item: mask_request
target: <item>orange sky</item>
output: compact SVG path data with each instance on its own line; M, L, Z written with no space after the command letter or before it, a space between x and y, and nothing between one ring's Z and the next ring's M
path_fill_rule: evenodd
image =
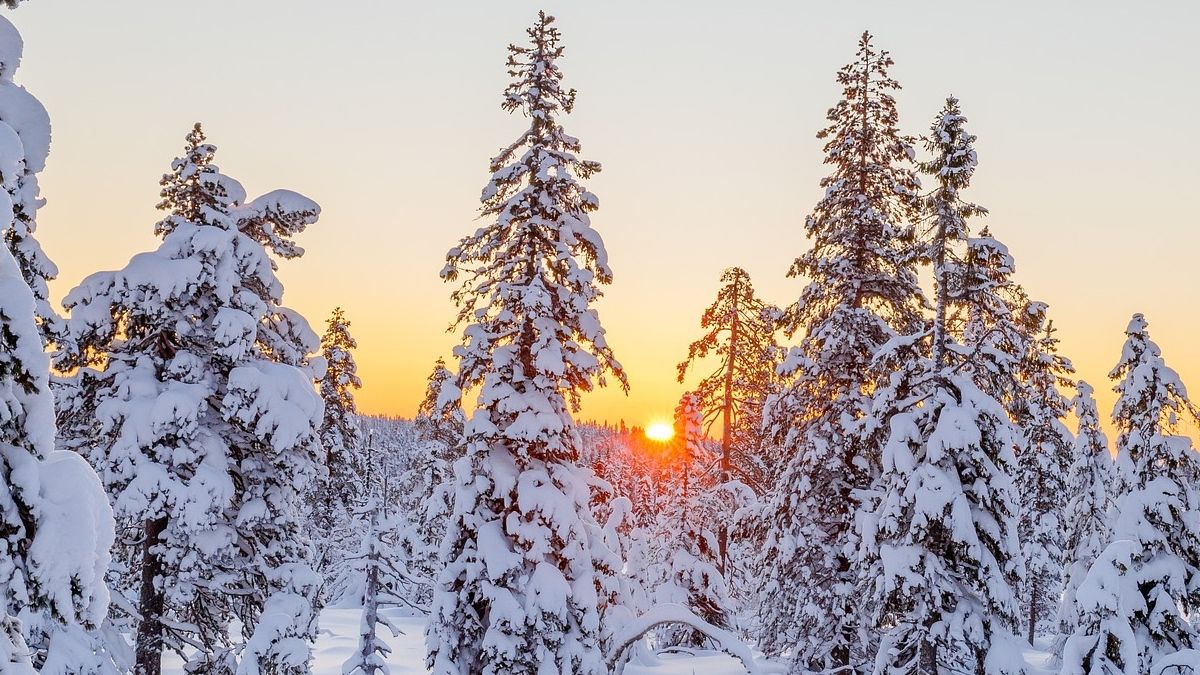
M820 196L821 154L814 134L839 94L833 73L852 56L856 35L868 26L895 58L902 126L919 134L950 91L958 96L979 140L980 168L970 197L992 210L987 222L1017 257L1019 279L1033 296L1049 302L1067 355L1098 390L1104 415L1113 404L1105 374L1116 360L1130 314L1145 312L1153 335L1185 380L1200 388L1195 292L1200 288L1200 218L1190 202L1200 180L1200 134L1191 114L1200 104L1189 45L1200 14L1194 3L894 3L877 0L849 3L760 2L737 10L725 2L545 2L566 36L566 81L579 89L576 112L565 126L605 168L589 185L602 202L592 221L605 238L616 278L599 307L611 343L630 374L631 392L604 391L586 397L582 417L642 424L654 418L668 419L682 389L673 376L725 266L747 268L765 300L787 305L804 285L783 275L804 248L803 217ZM523 128L499 109L506 42L519 39L538 3L337 3L275 0L204 4L133 0L121 3L32 2L9 14L26 39L26 57L17 79L45 103L54 121L54 145L41 187L49 202L39 215L41 240L62 270L57 297L96 269L112 269L154 244L158 182L194 120L204 120L221 167L255 194L281 187L301 191L324 205L323 220L300 238L309 253L282 266L288 301L319 329L332 306L344 306L358 338L363 411L412 415L435 357L449 353L450 289L436 277L446 250L472 228L489 157ZM218 27L222 38L203 50L177 49L183 28ZM970 24L987 25L948 62L943 37Z

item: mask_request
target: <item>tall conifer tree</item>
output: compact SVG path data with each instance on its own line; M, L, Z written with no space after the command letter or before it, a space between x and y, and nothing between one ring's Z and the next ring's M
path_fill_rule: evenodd
M763 301L756 295L749 275L742 268L732 267L723 272L717 297L702 315L700 325L705 334L689 346L688 357L678 365L678 380L682 383L686 378L688 370L704 359L715 357L716 367L695 386L706 427L710 429L719 421L722 440L721 472L724 483L733 478L761 488L774 472L767 462L762 431L762 408L775 387L775 373L782 351L775 339L778 310Z
M526 45L509 46L508 70L512 78L501 107L522 112L530 125L491 161L492 178L482 192L482 215L488 222L449 251L442 275L448 282L465 277L454 294L464 341L456 349L459 389L479 388L475 414L465 428L468 457L457 462L455 505L442 550L445 563L427 632L428 664L434 675L565 673L588 675L606 672L601 619L618 593L619 555L608 546L590 510L591 490L588 474L577 467L580 440L571 418L581 394L612 375L624 386L625 374L611 352L593 304L612 277L603 243L588 218L599 202L580 182L600 170L599 163L577 158L581 143L564 131L559 119L574 108L575 92L562 87L560 34L552 17L540 12Z
M786 334L804 336L780 369L792 382L771 404L767 424L790 459L778 482L763 522L765 545L757 563L765 583L759 608L760 646L770 654L791 650L800 669L829 670L862 663L856 626L861 607L853 589L858 575L848 551L854 549L854 519L859 506L856 492L871 485L878 471L882 438L864 436L858 423L869 415L874 382L870 367L877 350L898 334L915 334L923 324L922 311L927 305L916 276L913 223L918 210L919 180L912 169L913 147L900 132L893 94L900 86L890 75L891 56L876 49L869 34L861 35L855 60L840 70L837 77L844 97L828 112L829 125L819 133L832 172L820 182L825 194L805 221L812 248L793 263L788 275L811 280L783 318Z
M862 557L866 564L863 579L874 626L882 635L874 663L875 674L901 675L945 672L966 664L977 675L1021 672L1009 655L1017 608L1015 591L1022 573L1017 534L1016 458L1013 428L1003 407L964 373L969 362L945 329L951 294L950 270L968 239L968 218L986 211L960 198L976 168L976 154L957 100L951 97L935 119L926 144L934 158L921 167L936 184L925 205L934 226L927 256L933 263L938 298L927 357L921 352L926 333L895 340L891 349L877 357L882 370L890 373L875 394L874 415L886 423L889 436L883 451L881 481L869 513L863 520Z
M1065 481L1070 466L1073 438L1063 422L1071 405L1059 389L1073 383L1068 378L1074 371L1070 361L1058 354L1058 342L1044 303L1031 302L1026 305L1024 313L1026 352L1018 365L1015 394L1009 401L1010 415L1021 432L1019 455L1019 486L1022 497L1021 520L1021 537L1027 575L1024 602L1027 640L1032 645L1040 625L1055 615L1058 605L1057 596L1064 567L1063 545L1067 530L1062 511L1068 500Z
M1126 339L1119 362L1110 373L1118 398L1111 417L1116 428L1118 460L1127 470L1119 480L1118 516L1113 529L1113 541L1092 566L1077 595L1078 625L1064 647L1063 672L1071 675L1112 672L1149 674L1153 663L1165 655L1198 646L1197 632L1189 620L1200 608L1200 465L1190 438L1179 433L1180 421L1200 422L1200 411L1190 400L1179 375L1165 363L1158 345L1150 339L1144 315L1135 314L1126 328Z
M720 482L727 485L733 478L761 490L774 476L776 467L770 466L762 432L762 411L767 398L775 389L775 370L780 360L781 350L775 339L778 310L768 305L756 296L749 276L742 268L733 267L724 271L716 300L705 311L701 318L702 337L690 345L687 359L678 365L678 381L684 382L688 368L711 355L717 359L717 367L701 380L695 390L707 429L720 420L721 440ZM729 548L729 536L735 505L730 503L726 514L720 517L718 567L728 580L731 576Z
M308 643L315 638L315 609L309 599L319 586L307 560L309 554L302 528L301 487L317 476L321 406L306 361L319 343L303 318L281 305L282 291L269 250L285 259L303 253L291 239L318 218L319 206L298 194L278 190L248 202L243 187L212 164L214 152L198 123L187 138L186 152L163 178L161 207L168 213L154 228L163 240L156 251L136 255L121 271L95 273L69 294L71 350L64 351L59 367L74 372L70 404L63 414L74 437L69 445L85 451L105 483L124 531L137 533L118 549L131 572L124 580L125 606L137 607L135 675L158 675L163 649L198 645L193 666L199 672L226 673L240 651L239 673L283 675L307 670ZM244 643L229 643L228 622L236 616L242 622Z
M1065 635L1071 634L1078 624L1077 591L1092 565L1110 541L1112 496L1115 468L1110 452L1108 439L1101 427L1092 388L1087 382L1080 380L1076 385L1077 393L1073 402L1078 428L1073 449L1071 466L1066 479L1067 503L1064 509L1064 520L1067 531L1064 567L1060 594L1059 617L1059 633Z

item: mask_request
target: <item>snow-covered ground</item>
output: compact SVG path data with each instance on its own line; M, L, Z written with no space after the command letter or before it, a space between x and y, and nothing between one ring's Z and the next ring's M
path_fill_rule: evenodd
M342 675L342 665L357 646L361 609L326 609L321 616L321 635L314 653L313 675ZM403 634L392 639L381 626L392 652L387 660L393 675L427 675L428 671L423 667L425 618L409 616L396 610L383 611ZM651 666L630 664L625 670L626 675L744 675L747 671L736 659L720 654L681 655L660 656L658 664ZM182 662L169 654L164 663L164 675L182 675ZM783 668L773 668L764 662L760 667L763 674L783 672Z
M341 675L343 664L357 645L361 609L326 609L321 616L321 635L314 654L313 675ZM625 675L745 675L746 669L734 658L718 653L700 653L695 655L677 654L661 655L653 665L630 663L625 670ZM383 611L403 634L387 640L392 652L388 660L392 675L428 675L423 665L425 617L409 616L397 610ZM1023 654L1029 666L1028 675L1050 675L1055 672L1052 658L1045 651L1029 648ZM787 670L782 664L761 660L757 664L763 675L783 673ZM181 663L175 657L168 657L164 669L164 675L182 675Z

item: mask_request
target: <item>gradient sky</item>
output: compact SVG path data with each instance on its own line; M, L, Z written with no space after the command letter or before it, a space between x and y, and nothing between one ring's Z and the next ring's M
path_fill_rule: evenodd
M52 290L58 298L93 270L118 268L134 253L153 248L158 182L194 120L203 120L223 171L241 180L253 196L281 186L305 193L323 205L323 219L300 238L308 254L282 265L287 304L305 313L319 331L333 306L344 306L360 344L361 409L374 413L413 414L434 359L452 347L450 290L437 276L447 249L472 229L489 158L525 125L499 110L506 48L543 7L558 17L567 51L562 64L568 84L580 90L575 113L565 124L605 170L589 183L602 202L592 221L606 239L616 278L599 307L611 343L630 374L630 395L611 389L586 397L582 417L641 424L669 414L682 390L673 377L725 266L744 266L764 298L779 305L794 301L804 282L784 277L791 260L807 248L802 218L820 196L818 180L826 171L815 135L839 93L833 74L853 56L857 34L869 28L894 56L902 126L911 134L923 132L948 93L958 96L979 140L980 167L969 197L989 208L992 232L1010 246L1030 295L1050 302L1065 352L1101 395L1102 414L1112 409L1106 373L1115 362L1131 312L1143 311L1167 359L1194 388L1200 388L1197 303L1200 218L1193 204L1200 179L1200 88L1192 46L1200 19L1200 2L897 2L893 0L833 2L604 1L415 2L363 0L121 0L32 0L8 15L25 36L25 59L17 77L51 112L55 138L41 187L49 202L39 215L39 237L62 273Z

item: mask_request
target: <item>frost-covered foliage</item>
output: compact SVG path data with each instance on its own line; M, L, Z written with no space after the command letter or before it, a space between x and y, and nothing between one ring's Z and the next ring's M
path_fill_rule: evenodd
M322 407L306 360L320 345L304 319L281 305L283 291L270 250L284 259L301 254L291 239L318 218L319 206L298 194L279 190L248 202L241 184L219 172L199 124L188 135L186 152L163 178L162 205L167 215L155 228L163 240L156 250L134 256L122 270L92 274L68 295L70 339L59 366L73 373L68 404L61 414L71 435L66 444L83 452L101 475L125 536L118 548L122 565L115 567L124 606L136 614L137 669L147 675L158 673L162 649L195 649L194 662L227 662L240 649L239 673L305 673L309 643L315 636L314 596L319 584L308 563L309 551L302 529L302 490L317 474ZM241 620L244 644L227 631L233 618Z
M319 434L323 451L323 471L308 495L312 515L308 520L308 530L314 542L314 568L327 579L337 573L340 559L353 550L348 531L353 510L361 503L361 492L365 467L354 393L361 385L352 351L358 347L349 330L350 324L340 306L333 311L321 340L321 354L325 363L325 371L316 384L324 404L324 413ZM324 599L329 600L330 583L323 584Z
M94 471L74 453L55 451L54 401L50 389L50 362L42 348L57 330L57 319L46 300L46 281L56 273L33 236L35 210L40 206L36 173L43 168L49 146L49 120L39 102L11 80L21 57L21 36L7 20L0 16L0 188L0 230L7 246L0 246L0 670L6 673L81 674L106 675L117 672L117 662L105 647L99 633L110 601L104 577L114 536L113 514Z
M117 672L111 656L106 654L96 632L107 611L109 596L104 580L114 535L113 515L94 471L74 453L54 451L54 403L49 387L50 367L35 320L36 301L10 252L0 246L0 670L5 673L104 674ZM14 217L6 199L0 202L0 221Z
M988 659L993 650L1011 650L1011 631L1016 622L1016 588L1023 576L1017 532L1016 458L1012 427L1001 405L978 388L971 379L949 371L918 372L908 383L901 376L895 386L910 395L911 410L892 416L890 438L884 449L880 497L873 513L865 521L862 547L865 552L868 607L873 608L875 625L884 632L873 672L892 675L937 671L965 660L976 673L1009 673L1004 660Z
M920 165L920 169L935 182L935 189L924 199L923 208L932 222L933 231L923 256L935 269L935 298L931 359L937 368L946 363L951 342L948 324L952 301L961 299L967 293L960 271L964 258L970 249L963 244L969 240L968 218L986 215L987 209L961 198L960 191L968 187L977 165L977 155L973 145L977 138L965 130L966 119L956 98L950 96L931 126L929 135L925 137L925 145L932 158Z
M1018 365L1027 348L1027 331L1022 323L1023 311L1028 302L1024 289L1012 279L1017 267L1008 247L991 234L986 225L978 235L969 238L961 255L947 258L947 285L949 297L947 323L949 330L957 339L958 345L948 345L948 349L956 350L972 363L971 372L978 386L986 393L1007 405L1017 395Z
M1027 575L1025 591L1022 595L1026 613L1026 638L1032 644L1040 626L1055 616L1065 562L1063 546L1066 534L1063 509L1067 502L1066 480L1071 461L1074 440L1063 421L1070 409L1070 402L1059 390L1074 383L1067 378L1075 371L1070 362L1059 354L1052 324L1046 317L1046 305L1032 301L1027 306L1024 316L1027 350L1018 366L1017 394L1009 400L1010 415L1021 432L1018 483L1022 498L1020 535Z
M895 340L877 356L880 372L891 373L875 393L873 415L887 424L888 438L882 453L882 474L861 524L864 604L871 609L872 626L881 636L872 671L878 674L936 673L966 666L969 673L1015 673L1008 655L1017 611L1016 589L1022 577L1017 521L1015 432L1003 406L962 371L966 362L945 328L951 293L949 281L952 261L959 259L968 237L967 218L985 211L961 199L959 192L969 186L977 159L957 101L951 97L935 119L926 145L935 157L921 167L937 185L926 201L935 225L928 249L938 293L932 331ZM929 358L920 353L925 335L930 336Z
M1150 664L1144 661L1139 646L1135 615L1145 610L1137 572L1140 546L1134 541L1117 540L1104 549L1090 568L1076 593L1077 623L1074 631L1067 640L1063 651L1061 675L1145 675Z
M825 193L805 222L813 247L794 262L788 276L810 279L797 302L786 311L783 326L788 335L804 334L800 347L792 349L779 371L792 381L768 405L768 428L791 460L781 475L761 521L763 548L756 562L763 584L758 615L759 647L771 655L791 650L801 666L821 670L861 662L855 626L862 607L854 594L857 573L847 552L854 548L854 516L858 506L856 491L870 486L879 465L880 438L863 438L857 424L870 413L873 384L870 366L877 350L895 335L915 333L923 323L921 310L927 305L917 279L911 221L917 213L919 180L911 167L914 149L900 131L893 92L900 87L889 75L892 58L874 47L869 34L863 33L855 61L838 71L844 97L828 112L829 125L819 133L832 172L820 181Z
M44 252L36 237L36 212L46 202L40 196L37 174L44 169L50 147L51 133L50 119L43 105L23 87L15 83L13 78L21 60L23 44L20 34L6 18L0 16L0 159L0 179L12 212L0 226L0 234L16 262L35 299L37 321L44 343L56 342L62 338L63 322L49 302L48 282L57 277L58 269Z
M453 374L447 369L443 360L439 358L428 379L426 394L418 409L415 430L420 440L402 480L405 488L399 504L412 514L410 526L402 532L400 544L419 590L413 600L420 607L428 607L432 600L434 582L440 574L442 567L439 551L453 506L454 487L452 466L465 452L463 431L465 420Z
M1073 372L1070 362L1057 353L1057 343L1045 304L1028 300L1025 290L1012 279L1016 266L1008 248L985 229L973 238L965 226L968 217L987 213L984 208L958 199L956 181L968 181L975 165L974 137L962 130L963 118L957 100L951 97L935 122L926 146L937 156L921 168L939 181L939 186L925 201L935 227L954 247L938 246L936 236L924 257L945 273L938 276L934 334L951 336L942 349L953 362L960 363L982 392L1003 405L1017 429L1022 555L1025 562L1027 587L1020 595L1026 612L1030 641L1040 620L1049 617L1061 577L1063 525L1060 512L1065 500L1064 478L1069 462L1072 439L1062 421L1070 406L1057 387L1068 384L1066 376Z
M444 562L427 634L429 665L434 675L570 672L583 675L606 673L601 620L618 593L616 577L623 565L591 513L594 477L578 466L580 439L570 416L581 393L612 374L624 385L625 375L608 346L593 303L612 276L601 239L588 220L599 201L578 181L597 172L599 164L577 158L580 142L565 132L558 117L572 111L576 92L561 88L559 32L550 17L541 12L525 46L511 46L508 64L512 78L502 108L525 113L530 127L490 162L493 175L482 193L482 215L488 222L449 251L443 276L448 282L465 277L454 294L464 341L454 349L458 361L457 388L479 390L475 413L466 425L467 456L456 463L454 509L441 550Z
M353 391L362 387L352 351L357 348L357 343L349 331L350 323L339 306L327 321L327 328L321 339L321 352L326 365L324 374L318 381L318 388L324 403L324 415L320 430L320 439L326 454L325 463L328 475L326 486L328 504L335 500L344 507L354 502L355 483L360 482L362 472L361 443L356 417L357 411Z
M1119 434L1117 442L1118 459L1129 469L1122 477L1112 544L1096 563L1076 594L1079 623L1064 652L1064 664L1075 672L1148 673L1152 663L1165 655L1197 645L1196 631L1189 620L1200 607L1200 497L1197 493L1200 465L1189 437L1175 434L1181 416L1195 422L1199 416L1176 372L1166 365L1158 346L1148 337L1144 316L1135 313L1128 326L1120 360L1110 374L1118 394L1112 417ZM1095 655L1096 643L1103 649L1104 659Z
M1077 393L1073 402L1078 428L1072 454L1072 462L1066 478L1067 505L1062 509L1066 531L1064 565L1059 608L1059 632L1064 635L1072 633L1078 624L1079 609L1076 600L1078 589L1092 565L1111 539L1110 511L1114 500L1112 494L1115 466L1110 453L1108 439L1101 428L1091 385L1081 380L1076 385Z
M394 606L413 606L411 596L412 577L404 566L397 539L397 521L393 518L385 517L378 502L371 498L359 512L359 521L365 520L359 551L348 560L359 579L356 593L363 609L358 649L343 665L343 675L386 675L390 672L384 660L391 650L378 633L379 626L389 629L394 637L399 634L397 628L378 610Z

